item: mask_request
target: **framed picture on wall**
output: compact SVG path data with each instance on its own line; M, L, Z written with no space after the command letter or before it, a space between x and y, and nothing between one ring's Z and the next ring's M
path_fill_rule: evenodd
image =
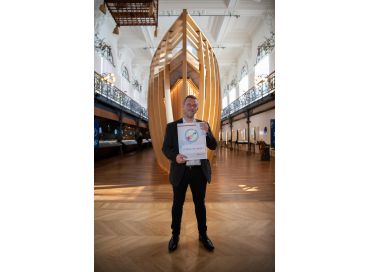
M255 140L255 129L256 128L252 127L250 129L250 140L251 142L255 142L256 138Z

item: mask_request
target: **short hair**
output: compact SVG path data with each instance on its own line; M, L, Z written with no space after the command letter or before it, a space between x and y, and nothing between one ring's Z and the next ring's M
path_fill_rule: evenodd
M193 95L187 95L184 100L183 103L184 105L186 101L188 98L189 98L197 100L197 97Z

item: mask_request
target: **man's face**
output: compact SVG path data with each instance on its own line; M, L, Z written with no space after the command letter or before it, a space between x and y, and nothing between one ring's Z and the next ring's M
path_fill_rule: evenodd
M198 101L195 99L191 98L187 98L184 104L183 110L184 116L191 119L195 117L194 116L198 109Z

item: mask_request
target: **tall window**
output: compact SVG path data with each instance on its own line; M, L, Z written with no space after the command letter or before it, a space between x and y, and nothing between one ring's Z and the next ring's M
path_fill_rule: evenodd
M239 94L241 95L247 91L248 91L249 83L249 77L246 64L244 65L241 70L240 77L241 79L239 83Z
M247 75L244 75L244 76L239 83L239 89L240 95L246 92L247 90L248 92L249 77L248 73Z
M255 69L255 83L257 83L263 78L267 77L269 73L269 55L266 55L256 64Z
M229 100L231 104L235 99L236 101L236 88L234 87L233 86L229 93Z
M222 107L223 109L227 107L228 105L227 96L224 96L222 100Z

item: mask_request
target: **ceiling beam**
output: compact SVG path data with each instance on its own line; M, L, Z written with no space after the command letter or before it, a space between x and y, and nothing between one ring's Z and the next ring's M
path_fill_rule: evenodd
M232 17L222 17L221 20L221 25L219 28L218 34L217 35L215 39L215 41L218 45L221 42L224 37L230 22ZM227 10L230 12L234 11L237 4L238 0L229 0L227 7Z

